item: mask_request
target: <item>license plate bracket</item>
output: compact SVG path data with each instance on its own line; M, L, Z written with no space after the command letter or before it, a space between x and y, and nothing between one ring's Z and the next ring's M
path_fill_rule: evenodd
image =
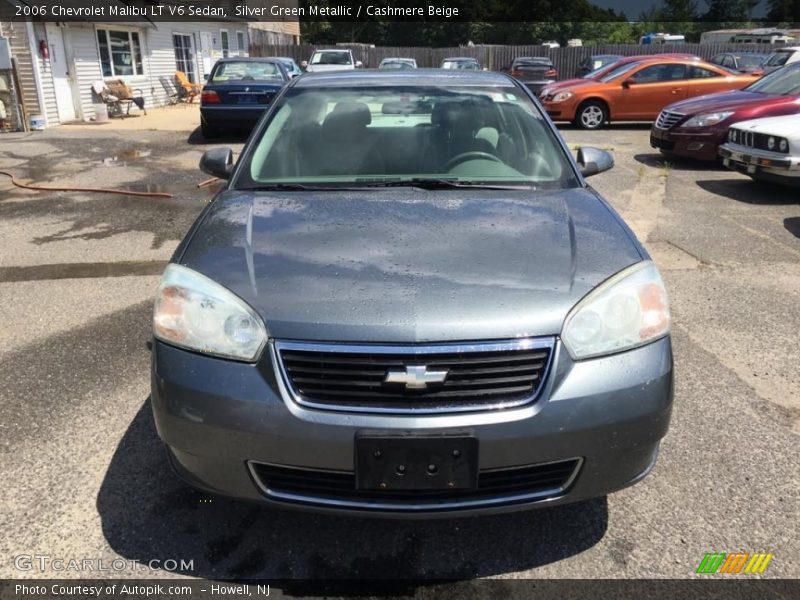
M476 488L478 475L478 441L476 437L456 435L424 436L396 436L357 435L355 439L355 456L356 488L366 490L451 490Z

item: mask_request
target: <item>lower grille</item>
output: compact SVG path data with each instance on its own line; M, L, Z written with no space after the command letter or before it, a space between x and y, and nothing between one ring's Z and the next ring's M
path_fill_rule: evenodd
M674 149L675 143L674 141L666 140L652 136L650 137L651 146L664 150L671 151Z
M535 338L493 343L393 346L275 342L275 349L280 369L293 397L298 403L324 409L364 412L440 412L505 408L531 402L540 390L550 361L554 339Z
M466 508L470 506L512 504L562 495L575 479L582 461L578 458L558 462L480 471L477 488L468 490L413 490L377 491L356 489L354 472L307 469L250 462L249 466L256 483L269 498L277 500L305 504L327 505L365 509L424 510Z
M679 122L685 115L681 113L663 110L658 116L655 125L656 128L663 129L669 129Z

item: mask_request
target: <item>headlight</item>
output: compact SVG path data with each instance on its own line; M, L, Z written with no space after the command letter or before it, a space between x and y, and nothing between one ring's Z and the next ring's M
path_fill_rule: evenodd
M769 150L774 150L774 149L776 145L776 141L774 137L770 135L767 142L767 146Z
M730 141L735 143L737 141L738 133L736 129L730 129L729 132L728 136L729 140Z
M590 292L569 313L562 331L561 337L571 356L577 360L624 351L646 344L668 334L670 330L670 317L666 291L658 270L651 261L643 261L620 272Z
M685 122L679 127L705 127L714 125L726 119L735 113L732 111L722 111L724 112L719 112L696 115Z
M788 142L787 140L782 138L779 143L779 150L784 153L788 152Z
M570 98L574 95L571 91L563 91L555 94L552 99L553 102L559 102L564 101Z
M208 278L184 266L169 264L165 271L158 289L155 304L153 322L155 337L165 342L188 349L219 356L248 361L255 361L267 339L267 332L262 320L248 305L230 291Z

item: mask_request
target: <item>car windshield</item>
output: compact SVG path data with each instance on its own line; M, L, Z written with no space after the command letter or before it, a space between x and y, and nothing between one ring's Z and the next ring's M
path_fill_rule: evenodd
M792 54L792 51L774 51L763 64L763 66L768 67L782 66L785 65Z
M442 64L442 69L458 69L475 70L479 69L478 61L470 60L445 60Z
M242 61L227 62L219 63L211 76L211 83L236 83L246 81L283 81L283 76L279 68L275 63L267 62Z
M397 60L385 60L380 63L379 68L382 69L412 69L414 68L413 64L409 61Z
M616 65L621 61L616 60L611 63L599 66L592 71L583 76L583 78L590 79L599 79L603 75L611 72L618 67L622 65Z
M761 54L743 54L738 57L738 64L739 68L748 67L757 67L762 65L766 59L767 55Z
M607 83L628 72L643 63L639 62L632 62L620 66L613 69L599 79L602 83Z
M512 64L512 68L525 67L543 67L552 66L552 61L547 58L537 58L521 58L515 59Z
M771 72L744 89L749 92L779 95L800 95L800 68L789 67Z
M351 56L349 52L345 51L323 51L319 52L315 52L312 56L310 63L316 65L316 64L323 65L348 65L352 64Z
M276 107L269 120L258 132L233 186L242 189L279 187L283 189L305 189L322 186L354 187L435 186L446 188L502 185L529 188L559 188L579 185L562 147L541 113L524 93L513 85L498 87L452 87L384 86L365 88L291 88Z

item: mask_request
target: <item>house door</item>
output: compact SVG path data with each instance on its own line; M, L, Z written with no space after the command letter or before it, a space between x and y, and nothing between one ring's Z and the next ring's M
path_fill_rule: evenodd
M209 32L200 32L201 57L202 65L202 72L205 77L209 75L212 67L213 67L213 35Z
M173 34L173 39L176 63L176 69L185 73L190 81L194 83L198 83L195 59L193 48L193 43L192 36L187 34L177 34Z
M62 28L52 23L46 23L46 32L48 43L51 73L53 79L55 98L59 121L62 123L76 120L76 114L74 102Z

